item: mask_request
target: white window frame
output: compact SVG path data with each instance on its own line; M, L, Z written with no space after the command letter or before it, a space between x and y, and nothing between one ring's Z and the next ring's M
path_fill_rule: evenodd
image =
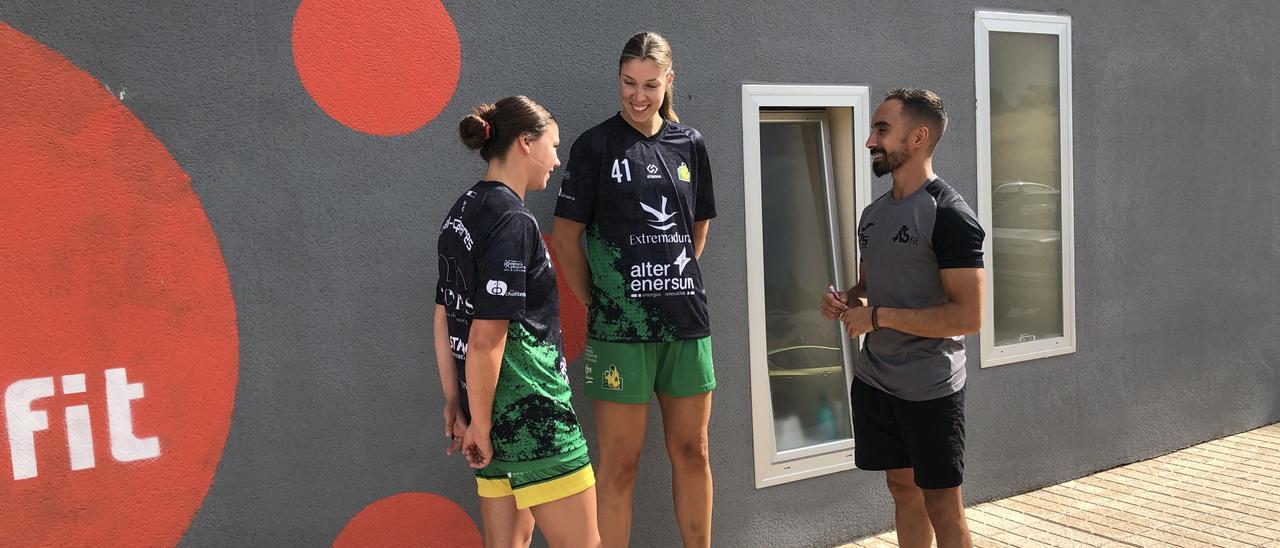
M767 361L767 338L765 314L764 261L760 143L761 109L767 107L817 108L836 107L852 107L853 116L855 225L860 222L861 210L870 200L870 153L861 145L869 136L870 94L867 86L823 85L776 85L748 84L742 86L745 225L747 272L747 314L750 366L755 484L757 489L836 472L854 469L853 440L842 440L817 446L782 452L777 452ZM839 245L839 227L832 227L833 245ZM853 371L847 371L847 378L851 378Z
M988 235L984 243L989 288L986 292L981 337L981 368L989 367L1072 353L1076 351L1074 251L1072 107L1071 16L985 11L975 11L975 75L977 106L977 179L980 222ZM994 312L994 271L1000 267L993 254L994 238L991 188L990 65L989 32L1007 32L1054 35L1058 37L1060 105L1061 230L1063 336L995 347Z

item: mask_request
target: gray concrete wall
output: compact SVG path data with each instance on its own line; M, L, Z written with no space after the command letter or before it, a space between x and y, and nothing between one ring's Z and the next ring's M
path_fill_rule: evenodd
M188 545L326 545L364 505L400 491L433 491L457 501L478 520L473 482L459 459L445 459L438 429L441 400L430 347L436 228L454 197L482 173L482 163L456 141L456 121L480 102L522 92L547 105L559 119L566 147L580 132L617 111L616 58L623 41L638 30L658 30L675 45L678 113L706 136L716 175L718 210L702 265L707 275L719 382L710 429L717 504L714 535L716 546L825 546L890 527L893 514L879 474L854 471L758 490L754 489L746 324L740 85L744 83L868 84L874 97L900 84L934 89L946 100L953 120L935 167L976 207L973 12L977 8L1061 13L1073 16L1077 353L979 371L977 338L970 338L966 501L975 502L1010 495L1280 420L1280 83L1280 7L1270 2L943 2L654 2L639 4L446 2L461 37L463 68L453 100L435 121L409 135L387 138L356 133L325 115L303 90L294 71L289 40L295 2L161 2L4 0L0 19L54 49L107 85L129 88L124 104L151 129L190 176L223 249L239 315L240 377L232 427L213 486L183 540ZM677 545L667 464L654 412L639 480L633 541L640 546ZM530 195L528 204L549 230L554 192ZM589 431L593 427L588 401L575 402Z

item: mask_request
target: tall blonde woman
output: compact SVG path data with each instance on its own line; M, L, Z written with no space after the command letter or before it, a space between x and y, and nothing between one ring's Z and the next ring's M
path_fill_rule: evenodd
M630 536L634 485L646 427L648 401L655 392L661 409L666 444L672 467L674 503L685 546L709 546L712 511L712 479L708 456L707 428L715 384L707 304L698 260L706 241L709 220L715 217L711 170L701 133L678 120L673 108L674 75L670 45L657 33L645 32L630 38L619 59L619 113L583 133L574 143L556 207L552 239L571 289L588 307L588 340L585 352L587 394L593 401L600 456L598 496L600 530L605 547L626 546ZM586 235L585 253L579 241Z

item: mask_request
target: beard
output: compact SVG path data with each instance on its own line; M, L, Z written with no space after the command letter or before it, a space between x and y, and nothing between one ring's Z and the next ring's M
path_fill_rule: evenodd
M878 178L895 170L899 167L907 160L909 155L905 148L892 154L879 146L870 150L873 155L877 153L883 154L879 160L873 160L872 167L874 173ZM903 143L905 146L905 139Z

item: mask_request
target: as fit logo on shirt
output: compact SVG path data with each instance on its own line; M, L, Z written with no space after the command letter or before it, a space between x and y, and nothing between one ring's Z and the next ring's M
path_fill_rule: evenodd
M919 245L919 236L911 234L910 229L908 225L903 225L891 240L895 243L902 243L914 245Z

